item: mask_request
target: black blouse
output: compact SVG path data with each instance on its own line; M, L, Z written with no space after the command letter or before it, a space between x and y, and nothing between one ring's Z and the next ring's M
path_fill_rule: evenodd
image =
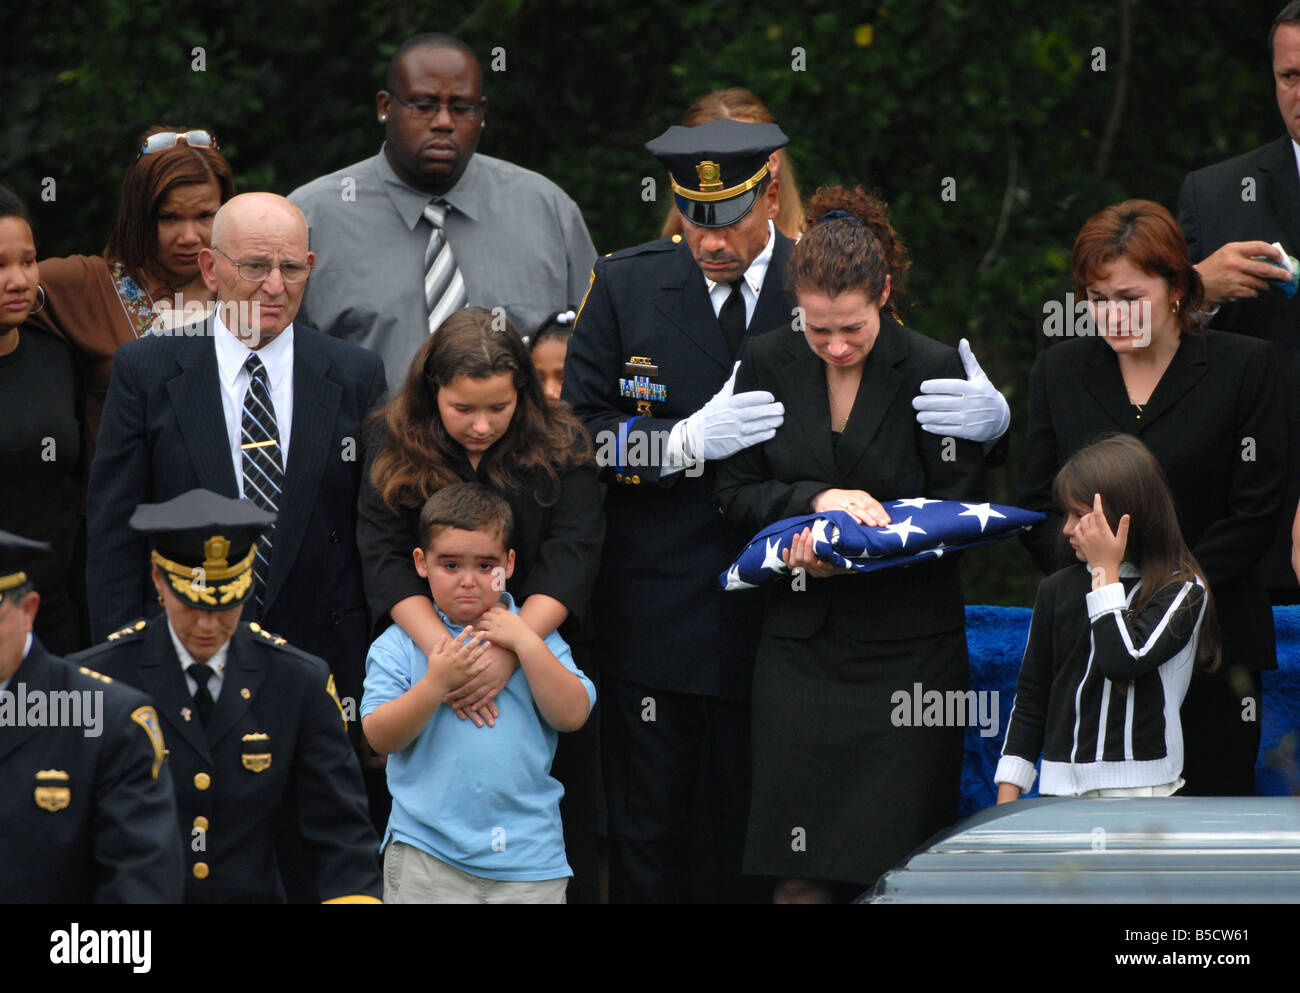
M517 492L502 492L514 515L514 528L510 544L516 554L515 570L506 587L518 604L536 592L561 601L572 616L581 619L587 611L599 566L604 530L602 495L594 465L561 474L558 498L548 505L542 503L550 482L544 477L526 481ZM412 553L418 542L419 505L396 513L384 503L370 481L368 468L359 496L358 535L367 599L377 628L386 627L391 606L412 595L430 596L428 584L415 570ZM480 476L461 449L461 458L453 467L462 481L492 485L485 475Z

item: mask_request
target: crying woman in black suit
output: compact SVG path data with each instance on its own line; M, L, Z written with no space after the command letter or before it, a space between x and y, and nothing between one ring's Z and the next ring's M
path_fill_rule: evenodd
M965 690L969 682L963 602L955 560L949 557L903 570L848 575L811 557L810 538L797 539L786 562L807 574L769 586L753 683L753 795L745 856L746 873L777 877L776 902L824 902L868 884L923 840L956 818L963 729L895 727L890 719L894 692ZM959 352L899 324L895 308L908 262L883 205L860 191L818 190L808 216L819 219L793 250L786 277L802 312L802 325L761 335L744 351L735 390L770 390L786 407L785 421L772 440L737 453L718 468L718 501L729 521L751 533L783 517L841 509L870 525L891 523L880 501L904 498L970 498L979 483L984 452L979 444L925 432L916 422L911 401L926 378L964 378Z

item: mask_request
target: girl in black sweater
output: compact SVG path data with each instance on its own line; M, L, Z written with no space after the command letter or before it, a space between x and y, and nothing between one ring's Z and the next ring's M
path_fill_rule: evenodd
M1041 794L1099 796L1133 795L1168 796L1182 787L1183 744L1179 710L1196 662L1214 668L1218 652L1205 576L1184 542L1164 474L1149 450L1132 435L1114 435L1077 452L1056 475L1053 496L1066 517L1063 533L1081 563L1052 574L1040 585L1002 756L995 775L999 803L1016 800L1034 784L1036 760L1042 755Z

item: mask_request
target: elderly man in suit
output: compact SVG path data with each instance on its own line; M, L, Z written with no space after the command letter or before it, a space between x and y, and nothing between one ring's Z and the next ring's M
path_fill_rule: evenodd
M1300 499L1300 341L1295 332L1300 323L1300 295L1288 298L1270 280L1286 277L1286 271L1262 259L1279 257L1271 243L1278 242L1292 255L1300 255L1300 0L1292 0L1277 16L1268 35L1276 98L1287 134L1242 156L1194 171L1187 176L1179 194L1178 221L1188 241L1189 252L1204 283L1211 327L1274 341L1287 409L1290 463L1284 520L1260 568L1274 604L1300 601L1295 571L1300 559L1292 549L1292 516Z
M373 353L294 323L314 257L307 247L307 225L300 211L281 196L257 192L232 198L215 215L211 247L201 251L200 268L219 305L208 320L128 343L117 352L89 487L87 568L92 631L97 641L129 622L159 613L145 538L127 526L137 504L164 501L198 487L229 497L246 497L277 516L277 523L258 547L253 596L243 615L329 663L347 711L360 699L369 629L355 537L356 505L364 461L363 422L380 400L385 387L383 364Z
M41 598L28 576L35 560L50 553L50 545L0 531L0 825L0 903L175 903L182 895L182 856L175 803L158 714L147 696L111 679L48 653L31 631Z

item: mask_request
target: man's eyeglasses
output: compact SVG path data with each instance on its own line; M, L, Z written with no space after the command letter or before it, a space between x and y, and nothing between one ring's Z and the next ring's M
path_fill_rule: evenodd
M212 246L212 250L228 260L235 267L240 278L250 282L260 283L266 280L277 266L285 283L298 283L306 280L311 270L311 266L305 262L284 261L277 264L259 260L255 261L237 261L216 246Z
M428 122L436 119L444 105L455 120L467 121L473 120L482 111L483 97L476 101L453 100L444 104L439 100L407 102L395 94L389 93L390 97L404 107L415 120Z
M184 133L172 132L161 132L149 136L140 147L137 159L144 155L158 152L182 143L192 147L198 146L211 148L215 150L219 149L219 145L214 135L206 130L192 130Z

